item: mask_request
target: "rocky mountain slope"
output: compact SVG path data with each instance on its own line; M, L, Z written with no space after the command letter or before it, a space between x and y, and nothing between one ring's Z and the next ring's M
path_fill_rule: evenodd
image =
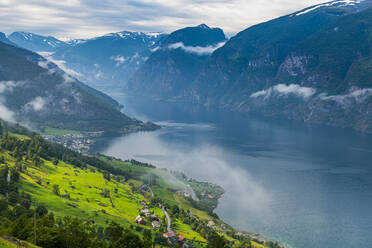
M182 99L209 107L225 109L242 112L259 113L267 116L298 120L335 126L353 128L361 131L372 132L371 102L372 92L371 46L372 0L340 0L317 5L246 29L230 39L225 45L215 51L203 62L191 62L195 69L183 62L188 60L188 55L180 54L177 58L181 66L177 66L177 60L167 60L155 52L133 78L133 89L150 96L165 99ZM179 68L190 68L182 75Z
M218 28L211 28L204 24L194 27L190 27L178 30L170 34L169 36L150 57L146 62L135 74L128 84L125 91L136 94L148 94L152 96L160 97L179 96L191 84L209 56L217 47L222 46L226 39L222 30Z
M158 44L167 35L159 33L147 33L123 31L124 32L112 33L103 36L90 39L77 39L64 42L53 37L49 36L48 37L26 32L15 32L9 35L9 39L20 47L39 53L78 79L97 89L105 91L113 91L121 87L126 83L128 79L147 59Z
M51 36L43 36L28 32L12 32L14 33L10 34L8 38L14 43L21 47L25 48L25 49L37 52L53 52L60 48L69 46L64 42L59 40Z
M57 50L50 58L61 61L70 69L76 72L75 76L79 79L87 83L93 87L107 92L116 90L124 85L129 78L147 59L151 54L153 49L157 46L158 42L164 38L165 34L155 33L130 32L124 31L123 32L113 33L92 39L78 41L66 48Z
M211 106L217 106L243 112L254 112L274 117L280 117L343 127L350 127L358 130L372 132L372 119L370 115L370 88L372 83L370 76L371 70L368 64L370 60L370 35L372 22L371 11L372 1L365 1L336 1L314 7L265 23L250 28L240 33L229 41L225 46L214 53L202 72L194 83L191 92L193 99L201 103Z

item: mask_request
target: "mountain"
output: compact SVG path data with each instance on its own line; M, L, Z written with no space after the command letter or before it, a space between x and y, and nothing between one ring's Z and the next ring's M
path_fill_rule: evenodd
M73 40L69 42L69 46L58 50L49 58L63 63L68 68L76 72L75 76L79 79L87 83L93 87L105 91L113 91L123 86L131 76L147 59L151 55L152 51L166 35L159 33L148 33L123 31L121 32L108 34L104 36L85 40Z
M194 84L194 89L197 95L208 97L212 101L216 100L220 103L226 103L230 100L232 95L234 95L233 99L241 98L261 89L275 85L278 81L276 77L281 66L291 52L298 47L306 40L316 33L327 27L331 23L341 17L359 10L363 8L369 1L362 4L357 1L336 1L330 3L314 6L299 12L251 27L241 32L231 39L225 46L214 53Z
M63 129L67 129L85 131L100 131L121 132L126 129L145 129L151 126L130 118L120 112L120 108L119 104L107 96L83 84L70 76L60 69L54 64L35 53L0 42L0 111L2 118L24 122L36 127L45 126Z
M154 97L171 97L180 95L193 81L208 58L211 53L219 46L225 42L226 38L222 30L218 28L211 28L204 24L194 27L189 27L175 31L168 36L146 62L134 75L130 80L125 88L125 91L136 94L141 94L150 95Z
M250 27L230 39L202 62L197 60L195 44L183 44L182 35L177 35L170 43L164 43L149 59L135 75L127 86L127 92L163 99L180 99L213 108L220 108L245 113L254 113L275 118L293 119L302 121L356 129L365 132L372 132L372 109L371 52L371 0L340 0L317 5L273 20ZM190 59L191 50L195 55ZM186 37L193 37L189 32ZM168 41L173 38L170 34ZM203 25L200 29L207 28Z
M15 46L17 45L8 39L8 38L4 33L0 32L0 42L1 42L11 45Z
M372 82L370 76L372 71L369 65L371 60L370 53L371 12L372 0L363 1L335 1L311 7L293 14L251 27L241 32L230 40L227 44L213 54L193 85L189 92L194 101L209 106L215 106L242 112L254 112L274 117L295 119L303 121L357 129L363 131L372 132L372 119L370 111L371 93Z
M10 34L8 38L14 43L23 48L36 52L55 52L56 50L60 48L66 47L69 45L64 42L57 39L51 36L43 36L28 32L12 32L14 33Z

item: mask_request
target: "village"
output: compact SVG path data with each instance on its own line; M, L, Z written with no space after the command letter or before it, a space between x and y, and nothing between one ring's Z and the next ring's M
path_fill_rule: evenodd
M51 142L54 143L62 145L67 148L77 151L83 154L88 154L92 146L95 142L95 138L96 138L102 135L102 132L81 132L83 133L76 134L54 135L43 135L42 137L46 140Z
M189 240L175 230L173 225L172 218L174 218L173 221L182 220L186 220L181 216L184 215L199 226L204 226L209 230L219 234L220 235L231 235L232 228L222 222L218 221L218 217L216 220L203 220L198 217L193 215L191 212L182 210L175 206L171 206L158 200L149 185L143 184L138 190L138 192L145 196L149 202L142 200L140 203L141 207L138 211L138 216L133 220L136 224L152 228L153 231L159 232L166 243L177 247L188 248L196 248L195 243L194 245L195 240ZM234 236L243 238L246 237L251 237L258 243L263 244L265 241L260 237L250 233L242 232L234 232ZM192 200L192 193L190 193L189 188L175 192L176 195ZM204 198L217 200L217 194L209 190L204 189L201 194ZM159 217L159 214L154 213L160 209L164 216ZM211 188L215 188L215 184L207 184ZM199 244L204 243L199 241ZM175 211L176 208L179 211Z
M171 221L170 217L164 208L160 203L156 204L156 207L160 208L163 211L165 218L162 222L168 222L163 224L158 215L154 214L150 209L146 201L141 201L142 209L139 210L139 215L135 218L135 223L145 226L151 224L151 226L153 231L164 231L163 236L168 242L179 247L187 248L191 248L196 247L188 242L185 237L181 235L177 235L171 228ZM165 224L167 227L160 230Z

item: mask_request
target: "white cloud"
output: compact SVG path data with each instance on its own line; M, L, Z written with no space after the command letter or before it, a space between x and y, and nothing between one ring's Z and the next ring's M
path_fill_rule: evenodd
M3 101L0 97L0 119L11 122L15 122L14 117L15 119L15 114L11 111L3 104Z
M186 52L196 54L200 56L208 55L212 54L215 50L221 47L226 43L224 42L218 43L217 45L211 46L202 47L200 46L185 46L182 42L178 42L178 43L169 44L168 49L178 49L180 48Z
M223 28L227 33L232 34L242 30L250 26L282 15L291 13L309 6L324 2L324 0L233 0L229 1L223 0L179 0L175 1L163 0L83 0L68 0L64 1L46 0L0 0L0 24L3 31L8 33L18 30L24 30L46 35L50 34L58 37L87 38L94 37L121 30L150 31L161 31L170 32L186 26L192 26L207 22L209 25Z
M0 81L0 94L4 93L6 91L12 91L13 89L13 87L15 87L17 83L13 81Z
M156 47L152 49L151 48L151 52L157 52L155 51L159 50L160 47L158 46Z
M58 66L58 67L64 71L68 74L74 77L81 77L82 75L81 73L77 72L76 71L72 69L67 67L66 65L66 61L60 60L56 60L52 58L54 57L48 57L47 59Z
M46 99L42 97L38 96L40 97L37 97L31 101L27 103L25 107L28 109L30 109L34 111L39 111L43 110L44 106L45 108L46 103Z
M39 52L40 55L44 55L45 60L38 61L38 65L43 68L48 70L51 73L56 73L58 69L54 66L57 65L63 72L59 74L61 74L63 78L66 83L70 83L75 81L75 78L83 77L82 73L77 72L74 70L69 68L65 65L67 61L53 59L52 54L53 53L43 52Z
M312 96L316 93L316 89L315 89L308 87L303 87L299 85L295 84L286 85L284 84L279 84L277 85L269 88L265 90L259 91L251 95L252 98L262 97L266 98L277 95L287 95L291 94L300 97L304 98L308 98Z
M327 101L334 101L338 103L343 105L349 103L347 102L354 101L361 102L365 101L368 97L372 96L372 88L366 88L362 89L353 87L355 88L350 89L348 94L338 95L334 95L328 96L327 94L323 93L319 95L320 99Z
M0 81L0 119L11 122L15 122L15 113L8 109L5 105L6 100L5 99L2 95L3 94L6 92L10 92L13 91L14 87L16 87L24 84L23 83L22 81Z
M123 56L119 55L115 56L112 56L110 59L116 62L115 66L118 67L122 65L127 59Z

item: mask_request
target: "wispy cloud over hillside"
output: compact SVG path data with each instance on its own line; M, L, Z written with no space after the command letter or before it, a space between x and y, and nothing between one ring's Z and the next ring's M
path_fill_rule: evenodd
M191 53L193 53L199 55L199 56L208 55L212 54L215 50L221 47L226 43L224 42L222 42L214 46L208 46L204 47L198 46L186 46L181 42L177 42L179 43L175 43L168 46L169 49L178 49L180 48L186 52Z

